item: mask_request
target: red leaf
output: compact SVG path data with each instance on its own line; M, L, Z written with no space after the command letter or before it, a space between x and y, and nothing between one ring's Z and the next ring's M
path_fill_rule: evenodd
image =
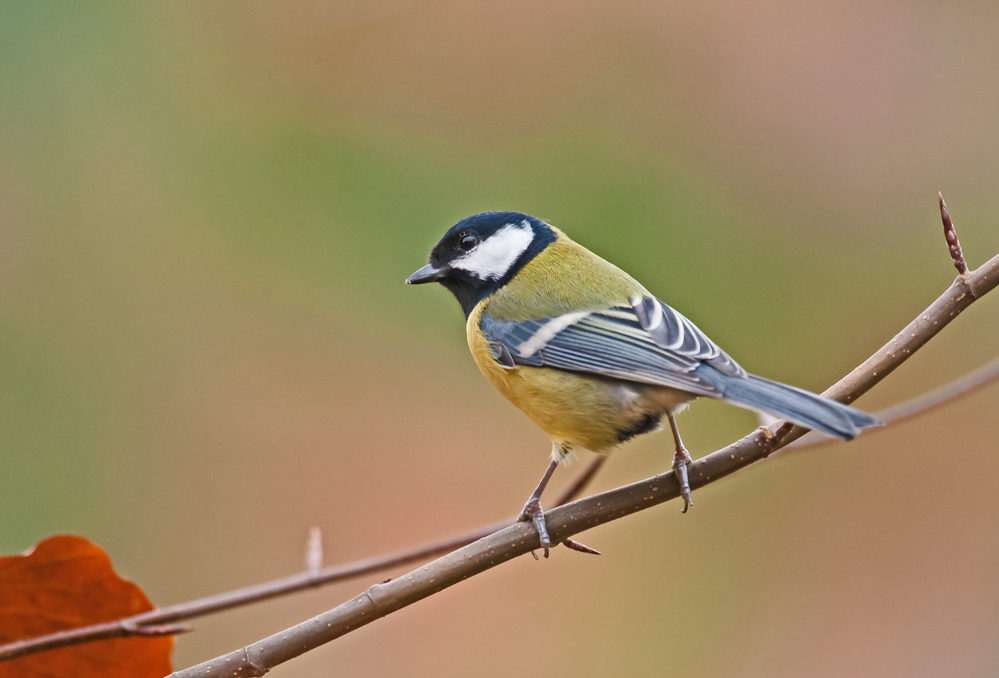
M100 622L110 621L154 609L139 586L119 577L113 570L110 559L102 549L82 537L59 535L42 541L25 554L0 558L0 644ZM0 678L54 678L63 676L77 678L161 678L171 672L170 655L173 644L172 637L110 639L53 650L0 663Z

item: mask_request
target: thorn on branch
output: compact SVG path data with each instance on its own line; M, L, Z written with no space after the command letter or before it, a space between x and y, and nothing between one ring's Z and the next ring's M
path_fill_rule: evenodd
M561 543L569 549L583 553L597 555L603 555L599 551L574 540L570 539L566 539Z
M945 236L954 265L962 276L968 274L968 267L964 258L963 254L952 219L941 192L938 192L939 203Z
M319 527L310 527L306 548L305 559L305 567L307 572L314 574L318 573L322 569L323 563L323 548L321 531Z

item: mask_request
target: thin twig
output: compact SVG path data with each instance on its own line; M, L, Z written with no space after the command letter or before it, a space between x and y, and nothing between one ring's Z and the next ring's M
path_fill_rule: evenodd
M539 547L538 533L528 524L516 523L389 582L372 586L367 591L331 610L239 650L172 674L170 678L221 678L225 676L261 676L271 668L477 574ZM999 254L976 271L958 277L943 295L869 359L823 394L839 402L852 402L891 373L967 307L999 284ZM679 486L672 470L642 481L570 503L546 512L548 528L553 543L561 542L574 534L679 497ZM764 426L735 443L698 460L690 469L690 483L693 488L702 487L760 460L805 434L807 429L780 424L776 434Z
M356 577L423 560L452 551L510 525L515 519L511 519L401 552L329 567L313 571L308 568L305 572L264 583L188 602L153 610L122 619L75 628L13 642L0 646L0 662L58 648L105 639L149 635L148 629L152 627L158 630L157 634L190 632L190 627L157 625L198 617L313 588L324 586ZM607 458L597 455L579 477L564 490L555 505L562 505L577 497L592 480ZM309 552L314 562L316 545L313 536L310 540Z
M929 411L967 395L999 378L999 357L969 373L929 392L898 404L881 411L880 417L886 422L899 422Z
M874 413L885 424L885 428L874 428L865 432L865 436L877 435L889 426L927 413L961 398L994 381L999 377L999 357L977 369L933 390ZM778 454L782 456L795 453L806 448L810 450L815 447L828 444L842 443L839 439L823 436L813 431L799 439L783 447Z

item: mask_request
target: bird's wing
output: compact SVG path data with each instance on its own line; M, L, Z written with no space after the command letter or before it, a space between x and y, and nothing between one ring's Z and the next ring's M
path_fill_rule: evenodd
M484 312L481 327L491 345L493 356L500 364L510 368L523 365L589 373L626 380L670 387L704 396L720 397L720 390L696 372L697 367L706 363L728 376L745 377L746 372L690 321L672 308L652 296L634 296L627 304L599 310L577 312L535 320L516 322L497 321Z

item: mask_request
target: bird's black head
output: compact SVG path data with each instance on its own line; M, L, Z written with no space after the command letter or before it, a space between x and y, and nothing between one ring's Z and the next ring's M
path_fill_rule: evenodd
M537 218L518 212L485 212L465 218L448 230L431 252L430 262L407 279L407 285L438 281L456 296L467 318L478 302L506 283L528 262L558 237L551 227Z

